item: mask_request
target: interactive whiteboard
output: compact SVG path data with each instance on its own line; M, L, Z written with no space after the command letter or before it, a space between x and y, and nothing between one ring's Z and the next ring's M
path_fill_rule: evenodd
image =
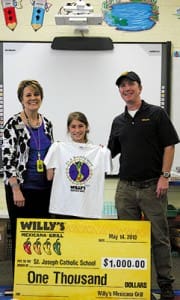
M39 81L44 90L44 97L41 112L45 114L53 123L55 140L67 140L67 132L66 123L68 114L73 111L80 111L86 114L90 125L90 131L89 138L93 143L107 145L109 135L113 118L124 111L124 102L120 97L118 89L115 85L116 78L123 72L132 70L138 73L142 80L143 89L141 98L150 103L162 106L169 112L169 94L170 84L169 80L170 42L164 43L114 43L114 49L106 51L83 51L61 50L52 50L50 42L0 42L2 68L3 72L2 81L3 90L4 122L13 114L21 110L21 105L17 97L17 88L20 81L26 79L35 79ZM114 169L113 174L117 174L119 168L117 157L114 161Z

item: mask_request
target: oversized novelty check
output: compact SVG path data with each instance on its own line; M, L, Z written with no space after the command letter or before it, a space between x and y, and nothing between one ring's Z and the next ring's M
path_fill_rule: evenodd
M53 300L62 299L77 300L114 299L137 299L150 300L150 282L151 270L150 247L150 222L146 221L93 220L40 219L18 219L17 226L16 254L14 288L14 299L28 299L32 300L39 299L43 300L48 299Z

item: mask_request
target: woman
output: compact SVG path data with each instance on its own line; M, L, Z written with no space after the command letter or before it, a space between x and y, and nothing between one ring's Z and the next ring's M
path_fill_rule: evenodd
M43 89L37 80L22 80L19 85L17 92L18 98L22 105L22 111L12 116L6 123L4 127L3 140L3 160L4 174L5 192L8 211L11 224L12 238L12 261L14 267L15 251L16 225L16 218L48 218L49 214L48 211L51 187L51 183L47 181L45 167L43 163L43 160L53 140L52 123L38 112L43 101Z
M94 145L88 141L87 135L89 131L89 125L86 116L80 112L73 112L68 116L67 125L67 129L72 141L67 143L63 142L55 142L50 148L44 162L47 168L47 175L49 180L53 180L52 190L50 202L50 213L55 214L56 217L65 218L101 218L102 214L103 202L104 182L105 172L110 173L111 169L111 158L110 151L105 147Z

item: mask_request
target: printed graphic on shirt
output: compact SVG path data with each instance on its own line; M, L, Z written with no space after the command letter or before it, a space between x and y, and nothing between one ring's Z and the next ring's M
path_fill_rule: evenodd
M66 173L67 176L71 183L75 185L84 185L91 177L93 173L93 166L91 162L86 158L82 156L78 156L76 157L75 157L66 163L67 164ZM72 189L74 187L71 187L71 191Z

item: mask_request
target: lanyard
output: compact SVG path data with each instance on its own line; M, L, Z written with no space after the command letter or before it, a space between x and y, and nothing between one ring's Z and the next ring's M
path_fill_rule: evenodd
M43 160L41 160L40 147L41 149L40 141L39 126L37 127L37 131L38 135L37 136L37 140L36 138L31 125L29 121L29 119L24 109L24 113L27 120L29 130L33 139L34 139L35 144L37 149L37 153L36 168L37 172L42 172L44 171L44 167ZM39 113L38 115L38 121L39 119Z

